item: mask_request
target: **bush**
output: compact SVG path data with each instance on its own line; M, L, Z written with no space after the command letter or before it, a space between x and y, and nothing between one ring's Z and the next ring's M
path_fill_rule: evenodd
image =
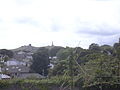
M0 88L5 88L9 87L10 83L6 80L0 80Z

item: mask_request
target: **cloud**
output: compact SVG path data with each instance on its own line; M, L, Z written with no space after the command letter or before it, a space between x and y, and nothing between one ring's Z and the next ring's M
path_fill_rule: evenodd
M114 1L112 0L94 0L97 1Z
M120 5L119 6L120 2L119 0L89 0L1 0L0 3L0 10L1 12L0 17L2 21L1 23L0 21L0 32L1 36L0 40L1 44L0 43L0 48L5 48L3 47L10 48L14 48L25 44L29 44L30 43L36 45L34 46L39 46L51 44L51 41L54 41L55 45L69 46L73 46L73 47L77 45L79 41L81 41L80 46L86 48L92 43L98 43L103 44L101 43L105 42L110 44L115 42L117 40L113 38L118 38L119 36L120 30L119 32L120 26L120 11L119 13Z
M32 3L32 0L16 0L16 4L22 6L23 5L27 5Z
M103 37L102 36L108 37L106 36L111 36L120 34L120 29L119 31L120 28L115 28L109 27L105 26L107 27L103 26L104 27L101 26L100 28L100 26L93 29L89 27L85 26L87 27L82 28L78 28L81 29L76 32L78 34L85 34L97 36L95 35Z
M3 21L0 17L0 22L4 22Z
M31 18L26 17L22 17L22 18L15 19L15 23L22 24L29 24L37 27L38 25L39 27L39 23Z

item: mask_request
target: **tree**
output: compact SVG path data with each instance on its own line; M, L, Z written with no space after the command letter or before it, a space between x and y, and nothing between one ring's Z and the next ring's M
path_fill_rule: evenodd
M74 53L73 52L77 49L75 48L71 48L67 47L67 48L61 50L56 54L58 55L58 59L57 63L51 71L51 74L55 76L56 75L62 75L66 74L69 75L69 71L72 72L70 71L72 68L74 75L77 75L78 73L78 68L74 60L76 57L76 55L70 55ZM76 52L79 53L79 50L81 50L81 48L78 48Z
M4 56L6 55L7 56L10 58L12 58L14 54L11 50L3 49L1 49L0 52L1 55Z
M56 56L57 52L61 49L63 49L63 47L55 46L53 47L49 50L49 56L52 57Z
M68 69L68 60L61 60L53 67L55 68L51 69L51 71L50 75L54 76L59 75L57 76L61 75L65 75L64 74L69 71L67 71Z
M98 44L93 43L89 46L89 50L93 51L94 52L100 52L101 50Z
M109 45L103 45L102 44L101 49L104 54L112 55L113 53L113 47Z
M115 43L114 46L114 56L115 56L120 59L120 43Z
M73 48L65 47L67 48L61 49L60 50L57 54L57 58L60 60L64 60L67 59L67 58L73 50Z
M48 65L50 64L48 52L48 49L47 49L43 47L41 48L40 48L37 52L33 54L33 64L31 65L31 69L40 74L46 76L48 75Z
M6 73L2 71L1 68L5 66L5 63L8 59L13 57L13 52L10 50L5 49L1 49L0 52L0 73ZM1 79L1 75L0 77Z
M84 85L85 87L94 85L95 86L96 84L96 87L99 83L99 86L103 84L104 86L106 82L109 86L110 85L114 84L119 83L118 78L118 76L117 78L119 71L118 73L118 69L119 65L118 66L119 61L118 59L109 55L100 53L96 53L96 56L95 54L91 55L93 54L90 55L95 58L89 58L90 60L87 62L86 63L83 67L85 70L87 74L88 75L81 74L81 75L84 80Z

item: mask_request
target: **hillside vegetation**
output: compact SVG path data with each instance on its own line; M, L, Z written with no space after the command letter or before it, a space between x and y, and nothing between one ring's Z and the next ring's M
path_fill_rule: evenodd
M85 90L83 89L90 90L119 90L120 88L120 42L116 43L112 46L108 45L104 45L100 46L99 45L94 43L90 45L88 49L84 49L80 47L74 47L76 48L68 47L64 47L66 48L52 46L48 48L44 47L38 48L33 54L33 64L31 65L31 69L35 72L40 73L38 74L43 74L46 78L40 80L36 80L33 78L31 78L31 80L34 80L34 84L37 82L44 83L43 86L45 86L47 85L51 87L53 85L57 86L57 88L62 88L59 90L75 90L75 88L78 88L78 90ZM51 68L48 66L51 62L54 66L54 68ZM49 89L35 89L38 90L51 90ZM26 83L26 80L23 82ZM27 80L28 82L30 79Z

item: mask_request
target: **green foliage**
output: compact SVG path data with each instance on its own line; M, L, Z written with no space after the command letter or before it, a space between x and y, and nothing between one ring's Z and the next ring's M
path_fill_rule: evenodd
M33 63L31 67L34 71L39 73L42 74L47 75L48 73L47 69L50 62L48 58L49 58L49 55L52 56L58 55L57 56L57 62L53 69L52 68L49 74L51 77L45 79L39 80L19 80L15 82L15 84L20 85L25 90L29 90L31 88L36 87L42 90L51 90L50 87L55 85L56 86L60 87L64 87L68 86L69 87L73 85L74 87L74 85L78 87L82 88L81 90L84 88L93 88L89 90L96 90L96 88L99 90L101 86L102 87L106 89L104 90L108 90L106 88L110 89L110 87L112 88L116 88L116 87L120 88L120 47L120 43L115 43L113 47L108 45L104 45L100 46L97 44L91 44L89 47L89 49L83 49L79 47L73 48L71 48L67 47L62 49L58 48L52 48L50 52L49 51L45 48L40 48L33 56ZM1 87L3 87L6 85L2 83L1 82ZM30 88L26 88L28 84L29 86L30 84ZM43 72L44 70L45 72L45 73Z
M101 50L101 49L98 44L93 43L89 46L89 50L93 51L94 52L100 52Z
M0 88L3 89L9 87L10 83L5 80L0 80Z
M55 47L52 47L49 51L49 56L53 57L56 56L57 52L61 49L63 49L63 47L53 46Z
M108 55L113 54L113 47L108 45L103 45L101 46L101 50L102 50L104 54L110 54Z
M31 69L40 74L46 76L48 73L48 69L47 71L48 67L49 63L50 63L49 59L48 50L45 48L40 48L37 52L33 54L33 64L31 65Z
M118 83L119 83L120 78L120 44L113 45L115 46L113 47L108 45L104 45L100 46L97 44L91 44L89 47L89 49L85 49L87 50L78 47L76 48L72 48L70 51L70 48L66 48L61 50L57 53L58 59L59 60L58 63L53 70L54 74L52 75L64 75L67 71L67 76L69 72L68 68L69 69L70 69L73 74L73 77L72 77L75 81L75 85L79 85L81 87L89 87L89 86L101 84L106 83L110 83L114 85ZM72 59L70 60L66 57L68 57L72 54L70 53L73 52L73 55L71 57ZM73 61L76 60L77 62ZM58 74L55 73L59 72L58 73Z
M57 87L58 89L59 90L59 88L61 85L62 84L65 82L64 86L68 85L69 83L69 77L67 76L55 76L57 77L52 77L49 79L34 80L24 79L19 79L5 80L1 80L0 83L0 90L5 89L6 90L10 88L14 88L13 87L16 89L21 90L54 90L51 88Z
M67 58L73 50L73 48L65 47L67 48L62 49L57 53L57 57L59 60L63 60L67 59Z
M12 58L14 54L11 50L3 49L1 49L0 52L1 55L5 56L5 55L9 57L10 58Z
M120 43L116 43L115 45L114 43L114 53L116 57L120 59Z
M60 75L64 75L64 72L65 74L68 68L68 61L66 60L60 60L54 67L51 71L50 76L52 75L53 76Z
M120 82L116 81L117 75L118 77L117 73L119 73L119 70L115 68L117 67L115 66L118 66L117 61L118 63L118 59L112 57L107 55L102 54L97 56L99 58L95 58L91 60L84 65L85 70L87 73L87 75L83 75L84 80L84 84L85 86L94 85L99 83L103 83L104 82L114 84L114 83L118 83Z

